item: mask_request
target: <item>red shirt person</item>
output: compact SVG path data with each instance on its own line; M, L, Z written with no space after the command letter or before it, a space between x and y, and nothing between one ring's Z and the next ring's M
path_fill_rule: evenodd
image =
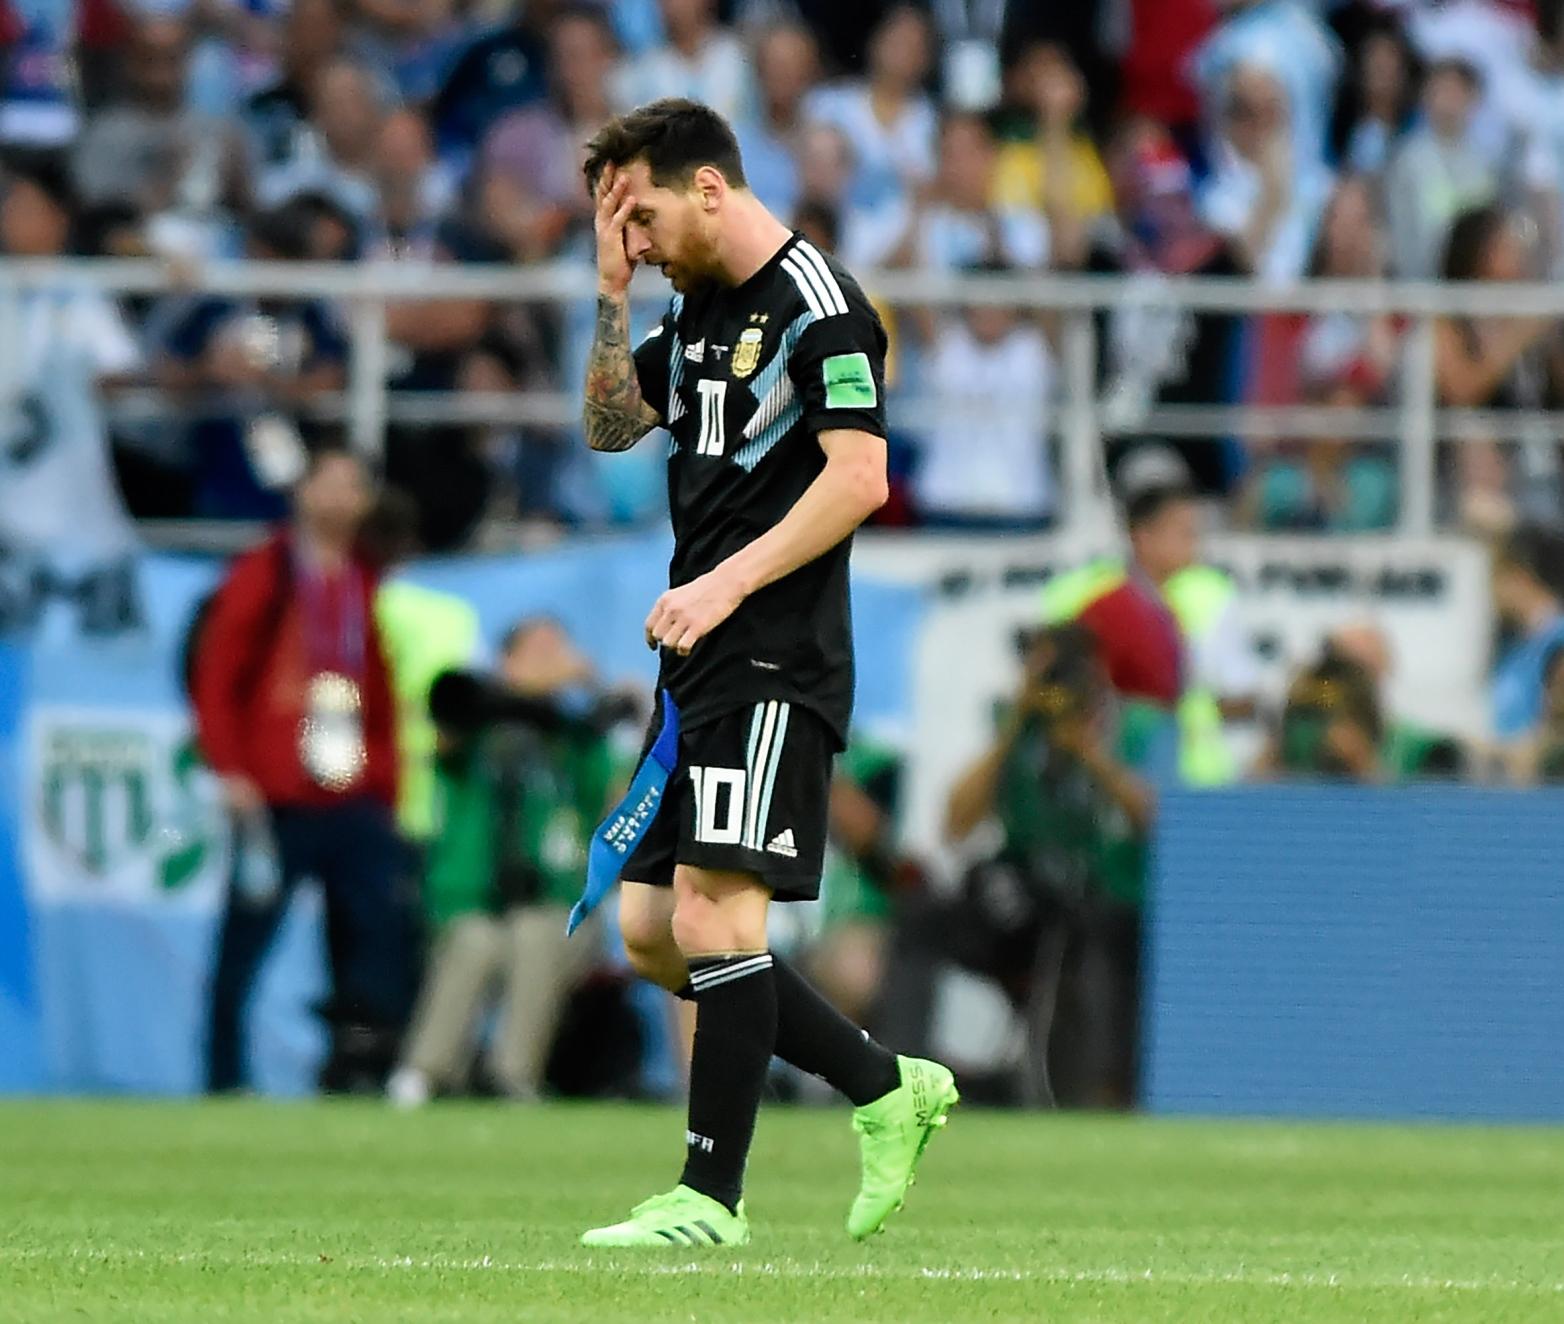
M317 879L323 889L336 1022L354 1030L341 1041L372 1045L383 1038L386 1068L411 995L406 912L396 898L402 858L391 815L396 793L395 711L388 670L373 611L378 569L356 549L359 530L374 494L363 462L344 449L316 451L295 492L292 522L234 563L200 627L193 660L192 688L199 744L219 778L235 824L235 870L220 936L212 989L208 1089L223 1092L244 1087L244 1003L295 885L305 877Z

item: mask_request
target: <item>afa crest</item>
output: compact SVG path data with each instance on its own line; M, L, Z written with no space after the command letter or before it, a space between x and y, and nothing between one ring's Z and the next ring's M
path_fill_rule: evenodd
M751 326L742 331L733 350L731 358L731 372L733 377L742 379L751 374L758 364L764 336L762 328Z

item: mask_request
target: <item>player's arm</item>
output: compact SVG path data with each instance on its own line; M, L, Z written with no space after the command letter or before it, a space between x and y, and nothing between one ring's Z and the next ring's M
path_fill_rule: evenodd
M626 450L661 421L659 411L645 399L630 344L628 289L634 266L625 247L625 225L635 206L626 178L609 167L599 182L595 213L599 282L594 338L588 362L584 400L584 432L589 446L596 451L616 452Z
M781 521L701 577L662 595L645 624L648 646L664 645L684 654L728 617L746 597L811 562L844 540L887 499L887 456L884 438L856 430L836 430L819 434L818 440L826 456L826 465Z

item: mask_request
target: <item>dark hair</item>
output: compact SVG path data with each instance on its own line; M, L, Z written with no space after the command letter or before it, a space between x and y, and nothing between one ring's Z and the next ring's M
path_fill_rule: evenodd
M1134 493L1127 500L1125 514L1128 527L1132 532L1153 521L1171 506L1195 500L1196 495L1194 489L1186 484L1159 484Z
M67 215L73 215L76 209L77 197L67 161L61 153L42 149L20 149L5 154L3 161L5 183L7 188L16 183L26 183L39 191L57 208Z
M319 214L314 200L301 195L273 208L258 212L249 220L248 233L251 242L267 250L277 258L287 260L302 260L308 257L315 223Z
M393 566L416 555L420 545L420 512L416 500L403 488L388 486L382 488L359 530L360 549L379 566Z
M1349 75L1341 80L1329 130L1329 141L1332 157L1339 162L1365 109L1362 80L1369 42L1376 37L1385 37L1394 43L1408 74L1396 108L1396 121L1390 126L1393 132L1404 129L1416 113L1416 103L1422 77L1422 64L1419 54L1399 21L1390 16L1377 14L1367 19L1352 43L1352 68Z
M1528 523L1513 530L1501 544L1497 553L1497 562L1523 571L1556 595L1564 597L1564 533L1551 527Z
M672 188L688 186L697 168L708 165L718 170L732 187L747 187L737 140L727 121L709 106L684 98L667 98L647 104L611 120L588 143L584 173L589 192L595 194L599 178L606 166L624 167L638 160L645 160L655 185Z
M1479 278L1484 257L1493 240L1509 222L1508 213L1501 207L1491 205L1465 210L1455 218L1448 229L1440 275L1446 281L1467 281Z
M839 243L841 222L838 210L825 203L814 201L805 201L800 204L793 218L793 228L807 232L811 226L826 239L827 250L835 250Z

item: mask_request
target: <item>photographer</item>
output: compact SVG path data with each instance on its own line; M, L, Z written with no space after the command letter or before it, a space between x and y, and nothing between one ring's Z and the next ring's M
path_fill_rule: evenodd
M1371 783L1387 778L1382 752L1385 739L1385 726L1374 676L1360 661L1328 642L1317 661L1293 679L1270 749L1262 761L1263 770L1274 775L1326 778Z
M590 836L607 805L613 770L607 728L634 713L624 698L608 695L582 711L568 702L592 682L591 666L555 620L535 617L518 624L505 639L497 684L466 673L448 673L437 681L429 702L439 733L437 825L428 858L425 904L437 939L401 1065L387 1091L398 1106L418 1106L439 1090L460 1090L469 1078L481 1015L497 996L500 1013L486 1066L494 1084L512 1098L536 1097L565 999L597 951L592 941L566 942L566 919L578 889Z
M1127 1106L1134 1098L1139 950L1139 909L1143 893L1146 844L1157 808L1150 773L1170 768L1176 757L1175 719L1157 704L1115 700L1093 634L1073 623L1021 636L1024 682L1014 702L1000 714L994 746L959 778L948 801L946 831L952 843L963 843L991 819L997 828L998 847L968 871L957 898L919 899L908 906L899 925L884 1002L895 1021L899 1051L915 1051L928 1036L937 965L950 961L993 979L1028 1023L1030 1041L1024 1094L1030 1100L1089 1106Z

